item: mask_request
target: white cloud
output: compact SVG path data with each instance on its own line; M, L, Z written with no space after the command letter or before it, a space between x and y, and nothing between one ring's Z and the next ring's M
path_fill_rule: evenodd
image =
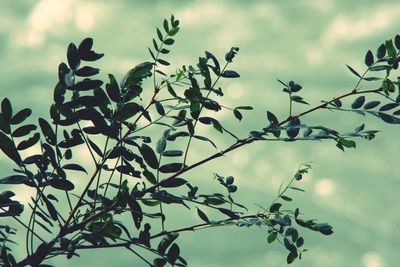
M320 179L322 180L318 180L315 185L314 188L315 193L319 196L326 197L330 197L336 190L334 182L330 179Z
M60 35L71 29L69 25L73 22L78 30L82 32L87 32L92 30L100 17L104 20L103 12L104 8L97 3L83 2L75 4L76 0L60 0L56 1L50 0L40 0L32 10L26 22L26 25L15 36L14 41L18 46L35 47L42 46L45 42L48 35Z
M368 267L382 267L384 266L383 261L381 257L378 253L373 251L369 251L363 255L362 262L363 262L363 266Z

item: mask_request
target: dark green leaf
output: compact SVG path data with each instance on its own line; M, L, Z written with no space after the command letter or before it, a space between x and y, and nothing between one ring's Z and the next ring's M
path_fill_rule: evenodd
M222 208L217 209L222 213L226 215L232 219L238 219L241 217L239 216L234 212L228 209Z
M379 101L371 101L369 102L364 105L364 109L372 109L378 106L381 102Z
M169 45L170 45L174 44L174 40L171 38L167 38L169 39L164 40L164 44Z
M140 111L142 110L142 107L138 104L134 102L131 102L124 104L122 108L115 113L115 119L117 119L119 121L125 121L134 116Z
M377 54L376 54L378 59L380 59L384 57L386 53L386 48L384 44L381 44L377 50Z
M373 54L371 50L367 50L369 51L367 52L365 57L365 61L364 61L365 63L368 67L372 65L374 62L374 58Z
M351 105L352 110L353 109L357 109L363 106L363 105L365 101L365 96L360 96L356 98Z
M39 118L39 124L43 134L45 137L47 142L52 145L55 145L56 141L56 137L54 132L52 128L49 123L45 120L41 118Z
M4 153L6 155L12 160L19 165L21 162L21 158L17 150L13 141L7 136L4 133L0 132L0 148Z
M287 257L287 263L290 264L294 262L298 255L296 255L298 254L294 252L290 252Z
M169 31L168 21L165 19L164 18L163 25L164 29L167 34Z
M225 60L228 62L232 62L233 59L236 55L239 50L239 48L237 47L232 47L229 52L228 51L225 55Z
M279 211L279 210L282 205L281 203L274 203L269 209L269 210L271 213L274 212Z
M176 27L172 29L168 32L169 37L170 36L175 36L178 32L180 28L178 27Z
M396 51L393 45L393 41L391 40L387 40L385 43L386 49L389 56L390 57L395 57L396 55Z
M270 233L267 238L267 242L270 243L274 242L276 240L277 236L278 233L274 231Z
M154 102L157 111L159 115L163 116L164 114L165 116L165 111L161 103L157 101L155 101L155 104Z
M116 81L115 77L111 74L109 74L109 76L110 82L106 84L106 89L107 93L111 100L115 102L119 102L120 96L120 90L117 82Z
M304 242L304 241L303 237L299 237L296 242L296 245L299 249L299 247L303 246Z
M160 59L155 60L162 65L167 66L171 65L170 64L170 63L164 60L159 58Z
M351 72L358 77L361 78L361 75L351 67L348 65L346 65Z
M291 100L295 102L304 104L308 105L310 104L305 101L304 100L302 97L296 95L292 95L291 98Z
M209 220L206 214L197 207L196 206L197 210L197 213L200 218L207 223L209 223Z
M32 124L28 124L20 127L13 131L12 136L13 137L20 137L25 136L31 132L31 131L36 130L37 127L36 126Z
M168 179L161 181L160 185L161 187L170 188L178 187L183 185L187 183L187 180L180 178L171 178L173 179Z
M76 75L82 77L88 77L93 76L99 73L100 70L98 68L94 68L89 66L85 66L79 69L75 72Z
M71 69L76 70L76 69L79 65L80 61L78 54L78 50L74 43L70 43L67 50L67 57L68 63Z
M81 165L70 163L71 164L66 164L62 166L62 168L68 170L72 170L84 172L87 174L87 172Z
M399 105L398 103L390 103L383 105L379 110L380 112L385 111L387 111L400 106Z
M400 35L396 35L395 38L395 45L398 50L400 50Z
M20 150L24 150L31 147L37 143L40 139L40 135L39 133L35 133L32 137L26 140L22 141L17 145L17 149Z
M4 120L8 123L10 123L12 116L12 108L11 103L8 98L4 98L1 103L1 109L3 117Z
M68 180L60 179L50 179L48 182L49 185L56 189L68 191L70 191L74 189L74 184Z
M378 114L381 119L385 122L391 124L397 123L396 122L396 118L392 116L385 113L379 112Z
M27 176L17 175L10 175L12 176L5 177L0 179L0 184L21 184L25 182L26 181L28 181L28 177Z
M156 169L159 167L159 163L156 155L154 151L151 147L144 143L143 143L141 147L140 151L145 161L151 168Z
M179 163L169 163L164 165L159 168L159 171L163 173L173 173L177 172L183 168L183 164Z
M156 28L157 34L158 37L161 42L163 41L163 36L159 28Z
M226 70L222 72L220 76L226 78L237 78L241 76L236 72L237 71L230 70Z
M103 81L99 80L92 80L87 78L75 84L72 88L74 90L81 91L85 91L92 90L96 88L101 86L103 83Z
M11 124L16 125L21 123L32 114L32 110L28 108L26 108L16 113L12 118L10 122Z
M169 150L162 152L162 155L166 157L179 157L183 155L183 151L179 150Z
M174 265L180 254L180 249L179 247L175 242L170 248L167 254L167 258L169 263L173 265Z
M242 114L236 109L234 109L233 112L235 117L240 121L242 120Z

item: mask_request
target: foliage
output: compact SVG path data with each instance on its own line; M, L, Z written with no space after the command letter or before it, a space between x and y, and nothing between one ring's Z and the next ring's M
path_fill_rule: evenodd
M0 147L4 155L16 164L11 174L0 179L5 190L0 193L0 216L15 219L15 225L0 225L1 259L2 266L48 266L45 260L58 256L74 257L83 249L117 247L126 248L150 266L187 266L183 251L179 246L178 236L181 232L226 226L247 227L256 226L265 228L268 243L279 242L288 252L287 263L300 259L305 248L301 227L330 236L334 229L328 224L310 220L296 208L292 210L285 207L285 202L292 202L291 191L304 191L297 185L312 166L303 163L290 180L281 187L276 198L268 206L261 206L257 212L251 212L234 197L238 189L233 176L214 174L215 180L222 187L220 192L209 193L199 188L189 176L188 171L254 142L280 141L284 142L332 140L340 150L356 147L355 138L373 139L378 131L366 129L364 123L348 134L322 125L311 125L306 122L306 115L323 110L341 111L374 116L389 124L400 124L400 82L392 78L391 73L398 68L400 44L399 35L381 45L375 54L369 49L365 57L366 70L361 74L352 67L347 67L357 78L357 84L348 92L297 114L291 113L294 104L309 105L299 94L304 87L293 81L285 82L278 80L289 97L289 115L281 120L271 111L267 111L265 119L261 119L261 129L249 131L249 135L241 138L211 115L204 116L205 110L216 112L228 108L239 122L253 108L249 106L227 107L221 101L225 93L218 83L220 79L233 79L241 76L230 67L240 48L232 46L221 63L210 51L200 57L196 65L183 66L170 75L162 71L171 64L165 59L175 41L174 37L179 31L179 21L172 17L163 21L163 27L156 30L157 35L149 49L151 61L139 64L130 70L120 83L109 73L107 82L94 77L101 71L87 64L101 59L104 55L93 50L93 40L87 37L77 47L73 42L67 48L67 63L60 63L58 70L58 82L54 89L54 101L50 109L50 119L39 118L37 124L27 123L32 111L28 108L16 112L8 98L1 101L0 128ZM197 141L218 148L214 141L198 132L198 127L212 127L218 132L234 139L234 143L192 164L187 164L192 142ZM169 216L163 209L166 205L183 207L197 212L200 221L183 228L167 228L165 223ZM35 191L27 208L14 199L13 185L22 185ZM26 231L26 257L17 261L13 255L18 225L18 233ZM90 170L73 158L78 147L86 147L95 166ZM153 95L147 102L141 98L144 88L144 81L152 79ZM78 188L71 176L87 176L84 188ZM361 89L361 83L372 83L375 89ZM348 107L341 102L348 97L354 101ZM27 222L20 219L22 212L29 213ZM164 131L147 131L155 126ZM29 149L35 146L40 148L39 152ZM139 127L139 120L147 122ZM23 157L25 150L32 153ZM126 216L132 217L128 224Z

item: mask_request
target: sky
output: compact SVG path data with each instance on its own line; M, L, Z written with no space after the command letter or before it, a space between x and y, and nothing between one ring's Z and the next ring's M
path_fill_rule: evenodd
M194 64L207 49L220 58L234 45L241 48L232 66L242 76L238 79L221 82L226 94L226 103L231 106L252 105L256 110L245 114L244 122L236 123L230 112L221 112L216 115L226 126L237 128L242 137L251 129L260 129L267 125L266 110L271 110L282 118L287 115L287 100L277 79L287 81L294 80L303 86L302 96L312 105L350 91L357 81L346 67L346 63L361 72L366 51L376 51L380 44L399 33L400 17L400 3L396 1L287 0L283 1L153 1L26 0L22 1L3 1L0 13L0 98L8 97L17 108L32 107L35 118L47 116L57 76L57 65L66 59L66 46L71 42L79 43L84 37L93 37L96 50L106 53L98 64L102 71L101 77L106 78L108 73L113 73L120 80L129 68L150 59L147 49L163 20L173 14L181 21L181 28L169 60L172 66L165 70L171 73L183 64ZM256 211L255 203L267 203L273 200L282 181L293 174L301 162L312 162L313 171L298 185L306 190L306 194L293 194L296 203L308 217L329 222L335 229L333 236L325 237L304 230L308 253L292 266L324 266L385 267L396 266L400 235L396 228L400 223L400 207L397 203L400 180L400 154L399 127L386 125L372 117L363 117L348 113L322 111L305 119L311 123L338 127L346 133L364 122L368 128L381 130L373 141L358 140L356 150L349 149L343 154L332 142L260 144L250 146L203 167L191 174L191 179L204 186L212 182L212 172L235 176L239 187L238 197ZM268 246L266 229L247 229L227 228L186 234L182 236L183 252L191 266L255 266L283 266L286 258L284 248L275 244ZM56 266L109 266L112 262L116 267L142 263L125 251L109 250L100 252L86 252L71 260L61 259L52 263ZM211 151L196 143L189 161L194 162ZM209 134L224 147L233 141L206 129L199 129L205 134ZM4 154L0 154L0 176L7 176L11 167ZM79 160L85 160L88 152L80 151ZM296 105L293 110L300 113L306 106ZM176 221L180 221L179 214L173 213Z

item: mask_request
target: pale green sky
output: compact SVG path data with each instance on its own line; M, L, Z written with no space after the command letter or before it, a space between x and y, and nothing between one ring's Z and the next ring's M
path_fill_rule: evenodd
M374 52L380 44L400 32L400 3L396 1L335 1L331 0L261 1L133 1L41 0L9 1L3 0L0 15L0 97L8 97L19 107L32 106L35 116L46 116L57 76L56 71L59 63L65 60L66 48L70 41L77 43L87 36L94 37L95 48L106 55L99 63L104 78L110 72L120 79L127 70L139 63L150 59L147 49L155 35L155 28L172 13L181 21L181 28L169 61L173 64L170 72L183 64L194 64L206 49L221 58L231 46L239 46L240 50L233 66L241 75L240 79L222 82L230 106L253 105L256 111L246 114L244 123L236 124L230 113L222 112L217 116L228 126L240 128L243 137L249 129L259 129L266 126L265 109L271 110L282 117L287 116L287 101L276 79L299 81L305 88L302 95L312 105L350 90L356 81L346 68L346 63L362 71L365 52L370 49ZM239 185L238 197L255 210L253 203L267 203L272 200L282 180L291 175L300 163L313 161L313 172L299 185L306 189L307 194L293 194L297 205L303 209L307 217L329 222L335 229L335 234L327 238L304 230L308 251L301 262L297 262L292 266L329 267L349 266L356 267L396 267L400 236L397 227L400 223L400 207L397 202L400 185L400 154L399 127L385 125L373 117L362 118L354 114L325 112L307 118L309 122L341 128L346 133L365 121L368 128L382 130L376 139L370 142L359 140L357 149L342 153L331 142L307 143L256 144L227 156L192 173L191 179L202 185L212 182L212 172L235 176ZM266 229L242 229L233 228L185 234L182 238L183 252L191 266L229 266L276 267L285 265L286 251L279 245L266 245ZM105 251L81 254L82 258L71 259L75 266L140 266L141 262L126 252ZM10 166L0 153L0 175L8 175ZM200 153L191 157L192 162L212 151L197 144ZM222 148L231 141L215 135ZM66 259L52 262L56 266L68 266ZM79 156L82 161L87 156L83 151ZM295 111L301 111L304 107L296 106ZM205 128L204 133L215 134Z

